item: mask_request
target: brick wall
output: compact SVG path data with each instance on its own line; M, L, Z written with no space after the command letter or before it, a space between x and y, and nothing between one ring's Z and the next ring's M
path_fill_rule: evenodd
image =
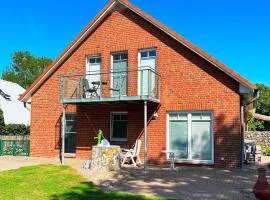
M239 84L228 76L187 49L133 13L126 9L119 8L119 10L112 13L104 21L73 53L58 69L32 96L31 135L31 156L59 156L59 151L62 108L59 99L59 75L68 72L85 73L85 56L100 54L102 59L102 69L110 69L110 57L112 52L123 51L128 51L128 66L138 67L138 49L155 47L158 53L157 68L161 76L161 106L150 105L149 118L157 109L159 118L149 121L148 128L148 154L151 161L163 162L166 156L160 152L166 148L166 112L174 110L211 110L214 114L215 166L239 167L240 155L240 107ZM118 105L89 105L69 106L70 111L76 111L78 116L77 157L86 157L90 155L90 146L97 142L92 139L99 128L103 129L107 137L109 133L109 111L128 111L128 142L122 145L131 146L137 137L143 138L143 104L120 104ZM137 90L137 87L129 87L129 94L133 90Z

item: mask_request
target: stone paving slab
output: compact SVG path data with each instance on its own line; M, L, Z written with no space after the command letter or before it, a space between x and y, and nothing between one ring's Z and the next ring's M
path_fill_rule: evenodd
M130 169L122 170L121 175L117 178L95 182L96 185L107 191L122 191L134 193L139 193L163 196L166 197L182 198L186 200L200 199L205 200L226 200L230 199L241 200L257 200L252 193L252 188L257 179L257 174L256 169L234 170L222 170L200 167L178 167L178 171L174 172L160 169L161 168L152 167L147 174L144 173L135 169Z
M10 170L13 169L17 169L22 167L27 166L37 165L38 163L30 161L29 162L27 158L25 158L18 160L14 160L9 158L11 157L5 156L1 156L0 159L0 171ZM23 160L24 159L26 160Z
M47 163L60 164L59 160L55 159L46 158L42 158L24 157L20 157L4 156L0 156L0 171L2 171L16 169L27 166L31 166L41 164Z
M252 189L257 179L257 169L260 165L256 165L252 164L246 165L244 169L234 169L230 170L226 169L216 169L204 167L198 167L184 166L178 167L176 171L165 170L157 166L150 167L148 173L144 173L143 168L126 167L122 168L121 173L97 174L93 174L88 170L82 169L84 160L70 159L66 159L65 163L78 170L78 172L98 187L106 191L119 191L168 197L181 198L185 200L201 200L254 200L256 199L252 193ZM6 157L0 157L0 171L19 168L25 166L36 165L46 163L60 164L59 159L54 159L36 158L30 157L28 160L23 157ZM261 165L266 166L270 161L269 157L262 159ZM267 174L269 179L270 172L268 170Z

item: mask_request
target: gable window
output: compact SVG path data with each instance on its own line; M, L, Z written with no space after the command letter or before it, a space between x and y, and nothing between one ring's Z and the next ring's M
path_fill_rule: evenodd
M101 63L101 57L99 56L91 56L87 57L86 73L87 74L89 74L93 72L100 72L101 68L100 69Z
M101 80L101 57L99 56L91 56L87 58L86 71L86 79L87 79L89 83L91 88L94 87L95 87L95 82L100 82ZM97 93L100 97L101 92L99 87L97 90Z
M212 127L213 121L212 112L208 111L201 111L199 112L174 112L168 113L168 128L168 134L167 132L168 141L167 145L168 151L171 151L175 153L176 160L182 161L186 161L204 163L213 163L213 131Z
M140 72L139 73L139 95L147 95L156 96L157 94L157 78L155 73L157 68L156 66L157 60L157 50L155 49L144 49L139 51L139 68Z
M150 57L155 58L156 56L156 50L155 49L153 50L142 50L141 53L141 57L142 59L147 58L152 58Z
M127 141L127 122L128 124L127 116L127 112L113 112L111 113L110 132L110 139L113 141Z

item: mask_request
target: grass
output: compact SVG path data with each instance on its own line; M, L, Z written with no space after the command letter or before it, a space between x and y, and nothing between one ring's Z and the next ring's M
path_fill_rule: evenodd
M165 200L164 198L139 195L117 192L107 193L109 192L104 192L96 188L90 183L88 182L73 169L67 166L60 166L48 164L42 165L28 167L24 167L19 169L1 172L0 175L0 200L28 200L32 199L45 200L80 200L97 199L130 200Z

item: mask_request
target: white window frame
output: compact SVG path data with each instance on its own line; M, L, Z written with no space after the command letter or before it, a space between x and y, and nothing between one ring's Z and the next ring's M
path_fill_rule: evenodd
M100 73L102 70L101 66L102 68L102 60L101 55L90 55L86 56L86 63L85 67L86 65L85 71L87 76L87 73L90 72L92 72L87 70L87 67L89 70L90 65L89 59L90 60L92 58L100 58L101 59L100 66Z
M75 132L66 132L66 131L65 129L65 133L68 133L77 134L77 114L75 113L69 112L71 113L66 113L66 114L65 119L65 123L68 122L75 122L76 130ZM75 116L75 119L69 120L71 119L66 119L67 117L66 116L69 115Z
M176 159L175 162L180 163L202 164L214 164L214 116L213 111L209 110L205 110L201 111L171 111L167 112L166 127L166 151L168 151L170 150L169 141L169 129L170 115L173 114L187 114L188 120L187 118L188 124L188 159ZM212 149L211 150L212 156L211 160L195 160L191 159L191 141L192 121L192 114L194 114L195 113L207 113L211 114L211 128L210 126L211 134L211 140L212 144L211 145ZM169 159L169 155L167 153L167 159Z
M127 133L126 138L113 138L113 129L112 116L116 114L123 115L127 115L127 124L128 122L128 112L124 111L125 112L110 112L110 141L128 141L128 126L127 129Z
M140 72L141 68L141 53L144 52L151 51L155 50L156 52L156 54L155 59L156 57L155 63L156 67L155 65L156 69L155 69L157 72L157 63L158 53L157 48L147 48L145 49L140 49L138 52L138 96L141 96L141 74L140 76L141 70Z
M113 60L114 62L113 56L117 54L119 54L126 53L127 55L127 72L128 70L128 62L129 58L128 51L118 51L120 52L115 52L111 53L111 60L110 64L111 62L111 68L110 66L111 71L110 80L110 87L113 88L113 72L112 74L113 70ZM111 91L111 97L115 97L113 95L113 91ZM127 76L127 85L128 83L128 75ZM128 84L127 86L127 94L128 92ZM127 96L128 94L124 95L120 95L123 96ZM128 74L128 72L126 73Z
M74 134L75 136L75 153L68 153L64 152L65 154L69 154L69 155L73 154L76 155L77 145L77 132L78 134L77 127L77 121L78 123L77 118L78 117L77 114L78 113L68 112L64 115L66 115L65 118L65 128L67 127L67 122L74 122L75 124L75 132L68 132L65 130L65 135L70 134ZM67 119L67 115L70 115L75 116L75 119ZM66 151L66 150L67 149L63 150Z
M97 55L90 55L86 56L86 61L85 76L84 78L88 79L89 84L90 86L92 85L88 78L89 77L91 79L90 77L94 75L95 75L95 74L100 76L99 80L101 83L102 79L102 58L100 54L95 54ZM90 59L93 59L91 58L96 58L94 59L100 58L100 63L92 63L95 64L99 64L100 66L100 70L98 71L89 71L86 69L90 69L90 64L91 66ZM98 91L98 93L101 97L102 93L102 88L100 87ZM89 94L86 94L87 99L89 96Z

